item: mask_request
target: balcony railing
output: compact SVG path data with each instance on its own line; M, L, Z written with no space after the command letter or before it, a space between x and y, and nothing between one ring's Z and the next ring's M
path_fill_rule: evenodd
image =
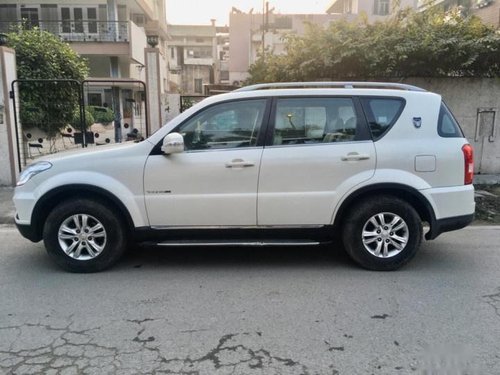
M0 21L0 32L8 32L15 29L16 26L23 25L27 28L37 27L41 30L47 31L60 37L62 40L70 42L129 42L129 30L128 21L108 21L86 20L41 21L32 21L28 22L24 21Z

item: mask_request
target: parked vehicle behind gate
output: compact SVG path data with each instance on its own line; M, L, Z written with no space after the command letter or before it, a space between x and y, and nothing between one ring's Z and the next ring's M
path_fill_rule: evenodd
M440 233L464 227L472 221L474 212L473 163L472 150L455 119L439 95L408 85L390 83L323 82L266 84L245 87L231 93L209 97L180 115L143 142L101 147L98 151L51 156L26 168L20 176L15 193L16 223L22 235L35 242L43 240L49 255L64 269L75 272L94 272L108 268L118 260L129 242L148 242L163 246L221 246L225 245L270 246L311 245L330 242L339 234L351 258L364 268L375 270L394 270L408 262L417 253L423 234L423 223L428 223L427 240L435 239Z

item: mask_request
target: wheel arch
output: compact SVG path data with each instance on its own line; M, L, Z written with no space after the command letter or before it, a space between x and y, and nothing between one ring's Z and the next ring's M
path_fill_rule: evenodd
M394 183L381 183L363 187L349 194L348 198L345 198L335 213L334 223L334 227L339 228L342 226L344 218L351 207L361 200L378 195L392 195L408 202L417 212L422 221L428 222L431 227L431 232L436 220L434 210L428 201L418 190L406 185Z
M33 232L37 239L41 240L43 236L43 229L47 218L50 212L55 206L64 201L80 198L86 198L99 200L101 202L112 206L113 210L117 212L124 222L131 233L134 226L132 218L128 210L121 200L112 193L102 188L91 185L81 184L71 184L55 188L47 192L39 199L34 207L31 218L31 222L33 227Z

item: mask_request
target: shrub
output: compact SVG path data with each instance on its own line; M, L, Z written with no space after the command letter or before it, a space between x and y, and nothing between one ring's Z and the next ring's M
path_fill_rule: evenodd
M114 121L114 114L112 110L111 109L107 107L95 106L88 106L87 109L92 115L95 122L97 123L108 124Z

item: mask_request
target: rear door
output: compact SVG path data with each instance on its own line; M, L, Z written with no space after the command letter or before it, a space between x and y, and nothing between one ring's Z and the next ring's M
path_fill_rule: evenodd
M366 121L357 98L347 97L282 97L274 100L266 146L263 152L258 188L258 225L292 226L297 225L325 225L331 223L334 210L342 195L358 184L372 177L374 173L376 162L375 148L367 127Z

